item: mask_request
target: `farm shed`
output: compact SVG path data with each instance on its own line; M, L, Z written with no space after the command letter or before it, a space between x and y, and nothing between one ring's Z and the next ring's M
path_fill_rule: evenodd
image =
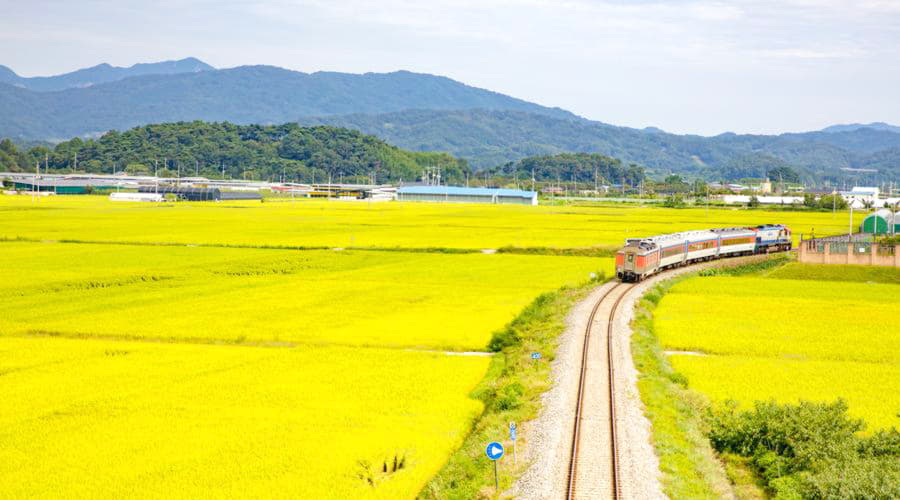
M515 204L526 205L538 205L537 193L533 191L526 191L510 189L454 187L448 186L405 186L399 188L397 192L397 200L403 201L447 202L468 203Z
M220 200L224 201L243 200L262 200L262 194L257 192L240 192L222 191L220 194Z
M881 234L895 234L900 231L900 216L887 209L880 209L864 219L860 227L860 232L864 233Z
M89 180L47 179L32 180L24 179L14 180L14 187L16 190L29 191L40 191L53 192L60 195L80 195L92 193L106 193L116 190L117 186L113 183L100 182Z
M217 201L221 199L221 190L214 188L185 187L168 185L161 185L157 186L143 186L139 187L139 193L175 194L180 199L191 201Z
M118 192L120 193L111 193L109 197L110 201L137 202L163 202L165 200L162 194L150 193Z

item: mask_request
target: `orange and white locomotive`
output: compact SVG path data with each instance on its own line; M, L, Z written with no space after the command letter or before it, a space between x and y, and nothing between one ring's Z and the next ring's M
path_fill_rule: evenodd
M764 225L750 228L744 227L722 228L692 231L662 235L639 239L628 239L624 248L616 253L616 274L618 279L625 282L638 282L648 276L665 269L720 258L791 249L790 229L783 225Z

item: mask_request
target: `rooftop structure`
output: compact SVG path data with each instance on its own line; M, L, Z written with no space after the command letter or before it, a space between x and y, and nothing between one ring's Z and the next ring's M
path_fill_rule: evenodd
M487 188L475 188L444 186L404 186L397 189L398 201L417 201L440 202L509 204L538 205L537 192L509 189Z

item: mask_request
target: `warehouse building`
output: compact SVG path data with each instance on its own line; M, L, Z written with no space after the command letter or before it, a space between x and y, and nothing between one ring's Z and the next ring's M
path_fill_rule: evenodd
M900 233L900 212L895 213L888 209L880 209L864 219L860 227L860 232L874 234L895 234Z
M246 200L258 200L262 199L261 193L245 192L235 192L223 191L217 188L164 185L157 186L142 186L138 188L139 193L151 193L165 195L169 194L174 195L180 200L191 201L223 201Z
M538 205L537 192L508 189L454 187L448 186L404 186L397 189L397 201L451 202L460 203L480 203L503 204Z
M29 191L50 192L61 195L80 195L94 193L108 193L116 190L119 186L112 182L107 182L92 180L79 180L67 179L50 178L46 179L17 179L13 180L14 189L22 191Z

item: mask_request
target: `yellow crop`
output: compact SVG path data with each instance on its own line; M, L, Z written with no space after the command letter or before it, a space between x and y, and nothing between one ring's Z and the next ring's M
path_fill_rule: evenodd
M3 257L0 261L0 298L5 312L0 317L0 334L44 333L63 336L168 339L235 342L278 342L382 346L458 350L484 350L492 332L506 324L537 295L568 283L582 282L602 264L597 258L486 254L441 254L359 251L304 251L105 245L52 244L0 242Z
M466 396L484 374L489 358L375 349L327 347L273 348L42 338L0 338L0 473L2 498L64 497L241 498L396 498L413 496L440 467L450 452L460 445L482 405ZM399 467L393 473L395 456Z
M33 201L27 196L0 196L0 241L0 251L0 497L72 497L413 498L460 444L482 406L468 394L485 373L489 359L418 351L483 350L492 332L506 324L540 293L585 280L592 271L612 272L612 259L530 255L396 252L330 248L489 249L504 247L617 247L624 239L688 229L783 222L802 232L843 232L847 221L831 214L629 207L456 205L320 201L148 204L117 204L100 197L55 197Z
M674 369L688 377L691 387L702 392L719 401L729 399L746 402L774 399L778 401L795 403L799 400L832 401L840 396L848 401L850 416L864 419L868 425L868 432L893 426L900 428L900 403L892 395L900 392L900 365L893 363L870 363L866 362L786 359L773 357L672 355L670 359Z
M900 393L900 338L897 334L896 305L900 299L900 286L890 272L847 269L838 277L829 266L806 266L791 264L767 277L711 277L693 278L673 286L661 301L654 315L654 325L664 349L676 351L697 351L711 355L672 355L673 366L688 377L691 386L717 399L733 399L746 402L773 398L779 401L848 399L851 414L865 418L870 424L870 429L900 424L900 407L890 395ZM886 283L826 281L837 277L848 278L854 276L865 278L877 277ZM795 277L826 279L789 279Z
M94 196L57 196L33 202L26 196L0 196L0 237L108 241L191 243L242 245L274 245L345 247L394 247L413 248L436 247L484 249L508 246L532 247L539 246L562 247L620 246L625 238L648 236L685 230L775 222L789 224L796 236L802 233L832 234L846 232L848 223L846 214L727 209L669 209L658 207L612 206L522 206L422 203L379 203L306 200L274 202L181 203L162 205L116 203Z

